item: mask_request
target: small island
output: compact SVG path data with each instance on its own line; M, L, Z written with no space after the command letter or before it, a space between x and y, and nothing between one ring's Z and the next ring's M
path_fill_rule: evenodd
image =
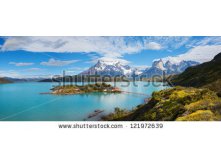
M69 95L78 94L91 93L98 92L115 93L119 93L122 91L119 88L111 86L110 84L102 83L94 83L96 84L79 85L73 85L57 86L51 89L52 90L51 94L60 95Z

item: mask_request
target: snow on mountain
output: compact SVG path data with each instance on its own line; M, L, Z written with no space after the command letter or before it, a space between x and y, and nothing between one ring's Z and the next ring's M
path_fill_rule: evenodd
M142 74L144 70L141 70L137 68L134 68L132 74L132 75L136 75L134 76Z
M110 62L111 61L105 61L99 60L96 64L87 70L79 74L82 75L96 75L94 74L101 75L111 75L109 76L124 75L129 76L131 75L133 71L131 67L127 65L125 65L118 61L114 61Z
M99 60L95 65L91 67L87 70L79 74L82 75L98 75L105 76L103 75L115 76L119 75L132 76L137 76L142 75L148 78L149 78L155 75L162 75L163 71L168 75L173 74L177 74L182 72L188 67L197 65L200 63L193 61L184 61L186 60L178 61L173 61L169 59L165 61L165 59L161 59L153 61L152 66L145 69L146 70L141 70L137 68L131 68L130 66L118 61L109 61Z
M166 70L164 66L164 64L161 58L160 60L156 61L153 62L152 67L156 68L163 71Z
M142 74L143 75L144 75L148 78L153 77L155 75L162 75L164 71L166 75L177 74L182 72L186 70L185 69L189 68L187 67L194 66L200 64L199 62L191 61L184 61L186 60L178 61L174 61L174 59L172 60L169 59L165 61L165 58L164 60L160 59L161 60L157 60L153 61L152 67L145 70Z

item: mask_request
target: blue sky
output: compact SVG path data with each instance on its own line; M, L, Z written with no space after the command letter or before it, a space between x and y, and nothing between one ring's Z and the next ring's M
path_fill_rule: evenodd
M36 77L40 76L44 77L57 74L61 74L64 69L71 74L77 74L83 71L93 65L99 60L108 61L119 61L124 64L128 64L132 67L143 69L151 65L154 59L170 60L175 62L183 60L191 60L200 62L200 63L211 60L217 53L221 52L221 37L191 37L187 36L183 37L176 36L166 37L142 36L144 37L118 37L47 37L0 37L0 76L16 77L20 78L29 77Z

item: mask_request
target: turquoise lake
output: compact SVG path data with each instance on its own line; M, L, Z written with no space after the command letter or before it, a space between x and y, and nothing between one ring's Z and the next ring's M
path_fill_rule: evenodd
M107 114L114 111L114 107L118 107L127 109L131 109L136 106L143 103L145 98L150 97L153 91L161 90L165 88L161 83L136 82L135 86L131 81L130 85L124 82L119 82L115 85L122 90L130 92L134 92L146 94L146 96L142 95L134 94L123 93L119 94L97 93L84 94L78 95L63 95L39 94L45 92L49 92L53 85L56 85L56 83L40 83L34 82L32 83L22 83L4 84L0 84L0 121L73 121L92 120L96 120L99 116L103 114ZM105 111L98 116L91 119L87 119L89 114L93 113L97 109ZM113 85L115 83L109 83Z

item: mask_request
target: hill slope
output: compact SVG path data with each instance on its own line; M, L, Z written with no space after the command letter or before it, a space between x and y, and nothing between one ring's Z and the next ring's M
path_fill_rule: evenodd
M210 121L221 120L221 100L216 94L216 93L208 89L202 88L201 89L195 88L176 87L156 92L154 92L151 98L147 104L140 105L132 111L127 111L116 108L114 113L108 115L102 118L103 120L114 121L176 121Z
M207 85L212 83L220 79L221 79L221 53L217 54L212 61L208 62L192 67L187 68L184 72L179 75L175 76L172 80L172 81L175 85L186 86L199 87Z

